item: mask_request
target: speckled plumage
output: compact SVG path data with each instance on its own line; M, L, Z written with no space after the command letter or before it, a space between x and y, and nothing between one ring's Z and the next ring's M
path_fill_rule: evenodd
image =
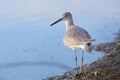
M77 26L75 26L73 27L68 30L67 31L65 36L63 40L64 41L64 45L70 47L71 47L71 46L76 48L80 48L79 45L83 45L89 43L91 43L91 38L87 31Z
M82 53L81 64L80 72L82 72L82 68L84 57L84 52L91 52L90 46L92 41L93 41L91 38L91 37L88 32L84 29L78 26L74 25L71 13L70 12L66 12L62 14L62 18L61 18L53 23L52 22L51 26L59 22L60 21L64 20L66 24L66 33L64 38L63 39L64 45L73 49L74 55L76 66L77 68L77 62L76 49L79 48L77 49L82 49ZM78 71L75 72L78 73Z

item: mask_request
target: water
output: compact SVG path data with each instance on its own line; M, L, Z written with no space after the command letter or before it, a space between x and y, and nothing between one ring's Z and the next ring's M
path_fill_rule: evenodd
M66 11L70 11L73 15L74 23L84 28L89 32L92 37L96 39L96 41L92 44L96 44L104 42L109 42L113 41L115 36L114 33L115 33L119 30L120 26L120 14L119 5L120 1L118 0L114 1L110 0L105 0L107 1L101 0L98 1L94 0L93 2L87 1L69 1L69 5L66 1L57 1L53 0L52 2L47 0L42 1L42 2L38 0L31 1L33 0L19 1L11 1L3 0L5 1L0 1L0 9L1 7L0 14L0 38L1 36L0 43L0 54L1 58L0 59L0 80L40 80L45 77L50 76L62 74L67 71L70 70L75 67L74 59L72 50L64 46L63 43L62 38L64 37L65 31L65 26L64 22L59 23L53 27L50 27L50 24L59 18L61 13L65 12ZM85 59L84 63L89 63L97 59L103 55L105 55L103 53L94 51L90 54L85 54ZM77 56L80 58L81 54L80 55L81 51L77 51ZM76 3L75 5L71 5L72 3ZM79 61L78 63L80 64L80 59Z

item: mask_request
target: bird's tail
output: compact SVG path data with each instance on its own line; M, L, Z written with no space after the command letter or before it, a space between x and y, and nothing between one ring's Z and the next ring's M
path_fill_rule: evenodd
M86 47L85 47L84 51L90 53L92 52L92 48L91 43L87 43ZM91 42L97 40L95 39L91 39Z
M96 39L91 39L91 42L96 41Z
M89 46L88 46L83 50L86 52L91 53L92 52L92 48Z

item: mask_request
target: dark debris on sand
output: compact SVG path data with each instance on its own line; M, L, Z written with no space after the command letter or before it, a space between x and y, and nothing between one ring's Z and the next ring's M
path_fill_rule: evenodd
M108 43L103 43L93 46L93 50L99 51L103 51L106 55L105 55L99 59L90 64L88 64L84 65L83 72L84 70L84 74L83 75L79 75L75 76L74 71L75 70L71 71L70 71L66 73L63 75L59 75L51 77L48 77L45 79L42 80L120 80L120 30L117 34L116 32L117 36L114 42Z

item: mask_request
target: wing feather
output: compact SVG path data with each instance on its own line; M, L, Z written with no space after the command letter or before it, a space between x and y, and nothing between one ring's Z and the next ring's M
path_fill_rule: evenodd
M65 36L63 40L65 45L68 46L76 45L80 45L86 43L91 43L91 38L88 32L82 28L75 26L77 27L74 27L70 29L67 31Z

